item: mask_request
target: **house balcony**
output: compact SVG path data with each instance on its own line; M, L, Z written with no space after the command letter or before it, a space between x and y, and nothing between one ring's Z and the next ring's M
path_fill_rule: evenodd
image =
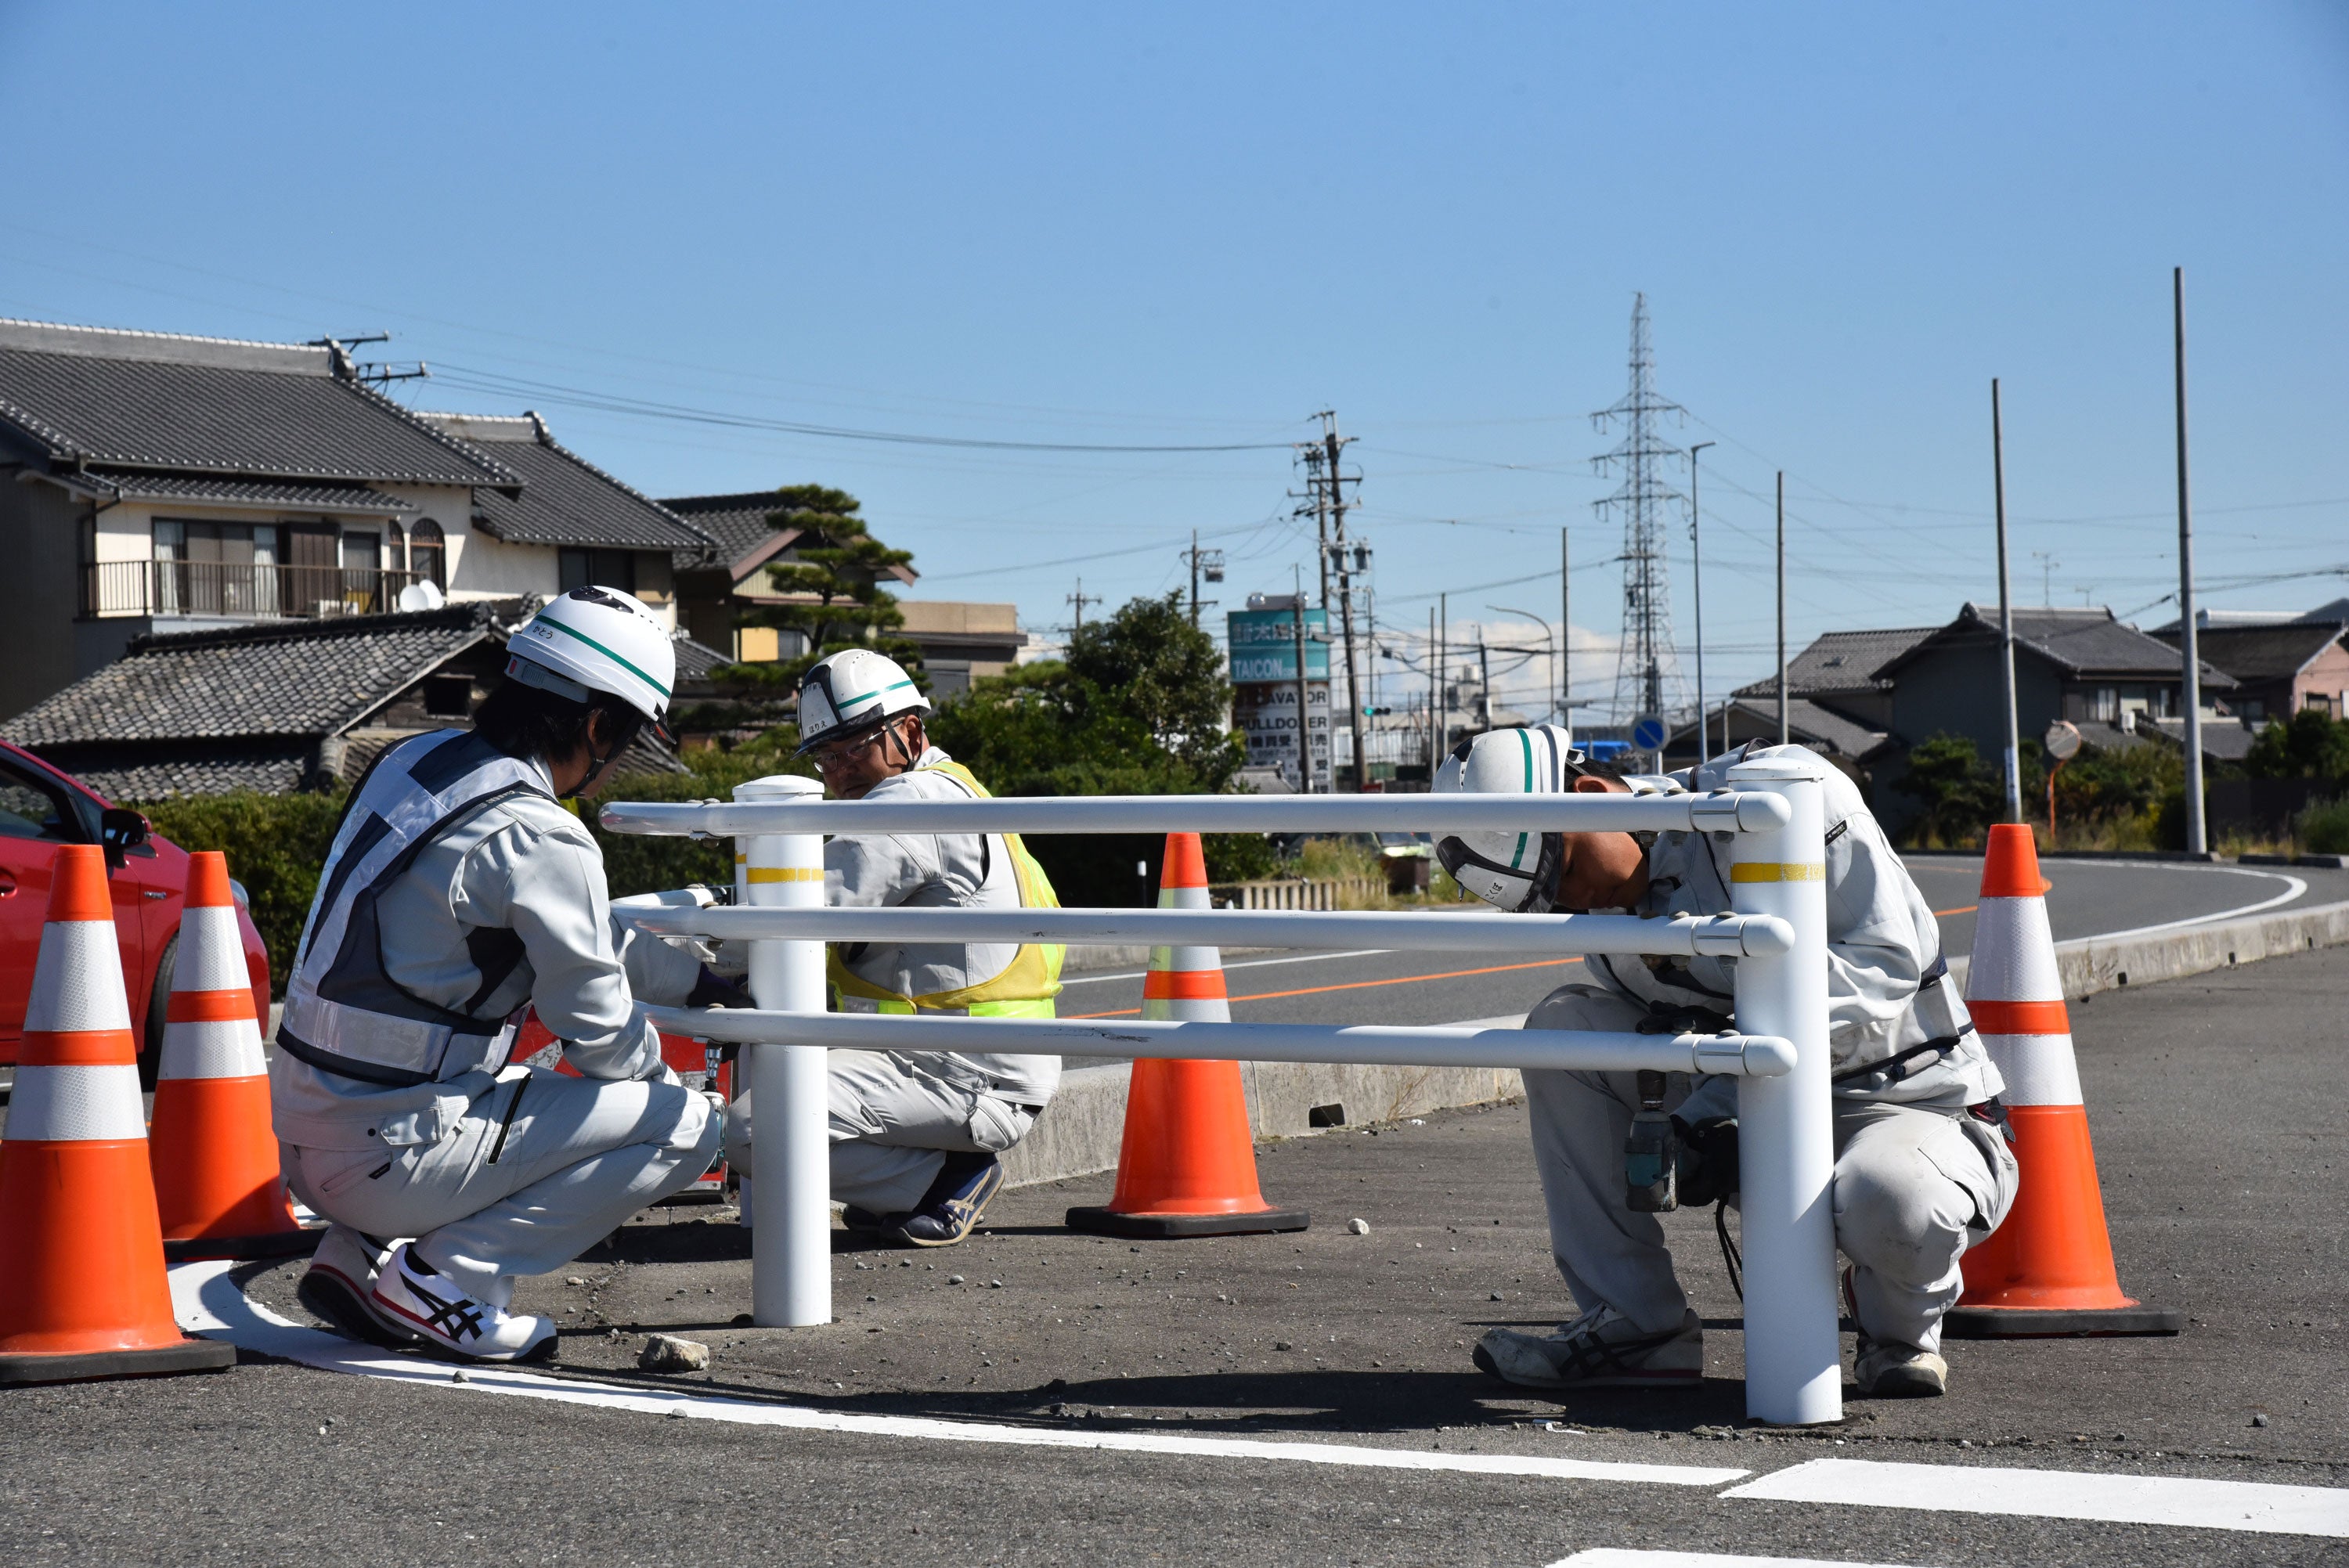
M82 569L79 615L82 619L136 617L157 619L212 617L235 622L372 614L394 609L401 589L425 579L426 573L406 570L149 560L86 563Z

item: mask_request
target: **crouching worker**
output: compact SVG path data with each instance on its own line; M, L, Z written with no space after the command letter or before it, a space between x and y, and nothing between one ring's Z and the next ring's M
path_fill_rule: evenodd
M830 1194L845 1207L844 1223L915 1246L947 1246L967 1238L1003 1181L999 1156L1027 1135L1059 1085L1058 1056L835 1050L829 1055ZM905 670L885 655L852 648L812 665L798 696L803 754L812 757L831 796L849 800L957 800L988 798L977 779L928 741L921 716L931 709ZM827 962L834 1011L1052 1018L1063 950L1060 945L833 944ZM906 833L833 836L824 850L828 903L845 907L936 906L994 909L1059 907L1049 880L1017 835ZM733 1102L726 1153L735 1170L753 1175L753 1090Z
M1961 1292L1960 1256L2003 1220L2018 1185L1996 1099L2003 1086L1945 971L1935 918L1851 783L1805 749L1753 744L1672 778L1692 791L1723 787L1729 769L1751 757L1814 763L1824 796L1834 1131L1833 1217L1859 1332L1855 1379L1865 1396L1939 1396L1947 1388L1940 1321ZM1494 1329L1477 1346L1476 1364L1506 1381L1531 1387L1696 1387L1702 1375L1702 1340L1654 1213L1632 1209L1625 1158L1635 1113L1646 1107L1670 1113L1683 1148L1682 1192L1702 1202L1737 1191L1736 1081L1728 1076L1530 1070L1524 1075L1554 1254L1580 1315L1549 1337ZM1670 831L1646 850L1629 833L1464 834L1441 841L1438 856L1463 887L1506 911L1625 909L1647 916L1729 913L1728 844L1700 833ZM1733 1027L1734 959L1591 956L1591 980L1555 990L1526 1018L1529 1029L1713 1032ZM1483 734L1456 748L1437 776L1438 791L1530 792L1626 789L1619 781L1582 776L1568 733L1547 727Z
M594 793L643 725L664 720L675 665L668 634L631 595L589 586L554 599L511 641L505 680L481 704L473 728L419 736L387 749L358 784L333 842L295 960L271 1071L274 1126L293 1191L333 1222L298 1290L305 1306L360 1339L488 1362L539 1358L556 1347L554 1322L508 1311L516 1276L557 1270L643 1208L688 1185L713 1163L724 1119L715 1099L686 1088L663 1065L659 1037L635 1001L687 1001L700 971L685 949L614 927L599 848L563 801ZM555 1035L576 1078L505 1063L525 1003Z

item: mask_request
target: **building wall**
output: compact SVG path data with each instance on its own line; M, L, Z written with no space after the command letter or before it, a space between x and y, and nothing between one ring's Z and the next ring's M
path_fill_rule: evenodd
M2292 711L2316 705L2315 699L2321 698L2334 719L2349 718L2349 647L2337 640L2302 670L2292 684Z
M1994 765L2002 756L2005 741L2003 682L1999 648L1993 641L1977 645L1943 645L1922 653L1897 671L1892 703L1893 734L1903 745L1913 746L1942 731L1973 739L1979 755ZM2063 714L2064 681L2046 662L2019 646L2015 652L2018 735L2034 738Z
M79 601L78 524L90 508L51 484L17 483L0 477L0 559L8 562L16 593L12 596L5 657L0 657L0 724L72 683L76 676L75 619Z

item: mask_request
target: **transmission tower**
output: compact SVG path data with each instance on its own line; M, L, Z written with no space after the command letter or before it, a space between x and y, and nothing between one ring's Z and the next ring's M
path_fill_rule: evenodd
M1628 724L1640 713L1668 715L1684 700L1671 631L1668 547L1668 521L1683 514L1684 498L1664 480L1664 467L1685 458L1685 451L1664 441L1660 427L1664 417L1681 417L1684 410L1657 395L1647 305L1643 294L1636 294L1630 326L1630 390L1622 400L1591 417L1597 428L1621 428L1624 438L1614 449L1592 460L1599 472L1620 477L1618 490L1593 504L1603 521L1619 513L1623 524L1624 606L1612 715L1618 724Z

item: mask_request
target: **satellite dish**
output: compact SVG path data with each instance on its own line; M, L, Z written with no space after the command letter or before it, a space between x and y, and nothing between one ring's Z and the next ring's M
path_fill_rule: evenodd
M2050 725L2042 739L2045 751L2059 761L2068 760L2082 749L2085 739L2076 726L2068 721L2057 720Z
M397 609L403 613L417 613L437 610L444 606L445 598L439 587L429 580L421 580L402 589L397 597Z

